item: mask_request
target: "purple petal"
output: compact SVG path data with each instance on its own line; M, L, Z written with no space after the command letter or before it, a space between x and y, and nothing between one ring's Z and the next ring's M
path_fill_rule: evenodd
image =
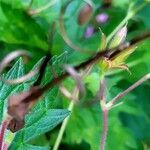
M87 28L85 32L85 37L88 38L92 36L94 32L94 28L91 26L87 27Z
M108 18L109 18L108 14L104 13L101 13L96 16L96 21L99 23L103 23L107 22Z

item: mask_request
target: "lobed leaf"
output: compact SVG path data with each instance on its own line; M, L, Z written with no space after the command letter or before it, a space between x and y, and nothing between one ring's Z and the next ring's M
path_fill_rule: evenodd
M11 149L30 149L34 148L41 149L45 149L47 148L33 146L28 144L29 141L37 136L42 134L52 129L61 122L63 121L63 119L69 115L69 111L64 109L53 109L55 104L54 103L56 102L54 102L57 97L58 89L58 87L56 87L44 94L43 98L38 102L31 112L26 117L25 122L25 126L22 130L18 131L16 135L13 143L10 148ZM0 95L0 100L1 98L0 105L1 110L0 116L2 122L3 114L4 116L7 108L7 98L12 94L28 90L29 88L33 83L36 79L36 77L34 77L29 81L25 82L18 85L8 85L4 83L0 82L0 88L1 86ZM15 64L9 72L4 76L6 79L10 79L17 78L23 75L24 73L24 68L22 59L20 58ZM63 55L56 57L56 55L54 61L52 63L54 68L58 71L57 73L61 74L63 70L57 69L60 68L59 65L63 65L66 61L66 54L63 54ZM44 80L42 84L44 84L53 78L49 68L51 66L47 66L47 69L45 75ZM33 68L37 67L41 62L41 60L40 60Z

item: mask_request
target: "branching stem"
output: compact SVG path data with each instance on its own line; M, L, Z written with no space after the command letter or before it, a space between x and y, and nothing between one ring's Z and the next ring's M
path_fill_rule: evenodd
M147 80L150 79L150 73L146 75L136 82L131 86L124 91L120 93L115 97L108 103L106 104L111 107L112 106L119 100L124 96L140 85Z
M139 40L133 40L135 39L131 40L135 42L130 42L133 43L128 46L121 49L119 48L122 47L122 44L115 48L111 49L106 49L101 52L99 52L94 56L90 58L86 61L80 64L75 67L75 70L79 70L83 68L85 68L91 65L96 63L98 61L103 57L109 54L109 52L115 51L116 53L122 51L126 51L126 49L130 49L128 48L135 46L144 40L150 38L150 32L146 32L148 33L143 34L138 37L135 38ZM41 88L41 92L43 93L54 86L58 84L65 79L65 78L69 76L69 74L67 73L65 73L60 76L56 78L55 78L46 85L45 86ZM29 97L25 98L27 99L31 98Z
M116 102L122 98L124 96L140 85L147 80L150 79L150 73L146 75L132 85L127 89L121 93L119 94L115 97L109 102L107 104L106 99L106 98L104 94L105 92L105 84L104 79L101 80L100 89L100 104L102 109L102 113L103 121L102 120L103 125L102 134L100 144L100 150L105 150L106 138L107 138L108 124L108 115L110 108L112 108Z

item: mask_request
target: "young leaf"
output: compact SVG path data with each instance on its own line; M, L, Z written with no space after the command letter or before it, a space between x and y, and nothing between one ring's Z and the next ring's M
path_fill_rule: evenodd
M99 84L100 85L98 81L100 81L100 78L99 73L92 73L86 76L84 81L86 85L87 88L91 91L93 95L97 95L96 94L99 88Z

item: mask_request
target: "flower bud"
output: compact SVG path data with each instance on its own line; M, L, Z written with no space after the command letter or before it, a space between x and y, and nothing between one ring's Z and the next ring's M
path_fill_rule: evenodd
M77 22L78 22L79 25L83 25L87 23L90 19L92 15L93 11L93 9L91 5L89 4L87 4L83 7L82 7L79 13Z
M109 48L113 48L121 44L125 41L127 33L127 27L125 26L121 28L114 36L111 41L109 45Z

